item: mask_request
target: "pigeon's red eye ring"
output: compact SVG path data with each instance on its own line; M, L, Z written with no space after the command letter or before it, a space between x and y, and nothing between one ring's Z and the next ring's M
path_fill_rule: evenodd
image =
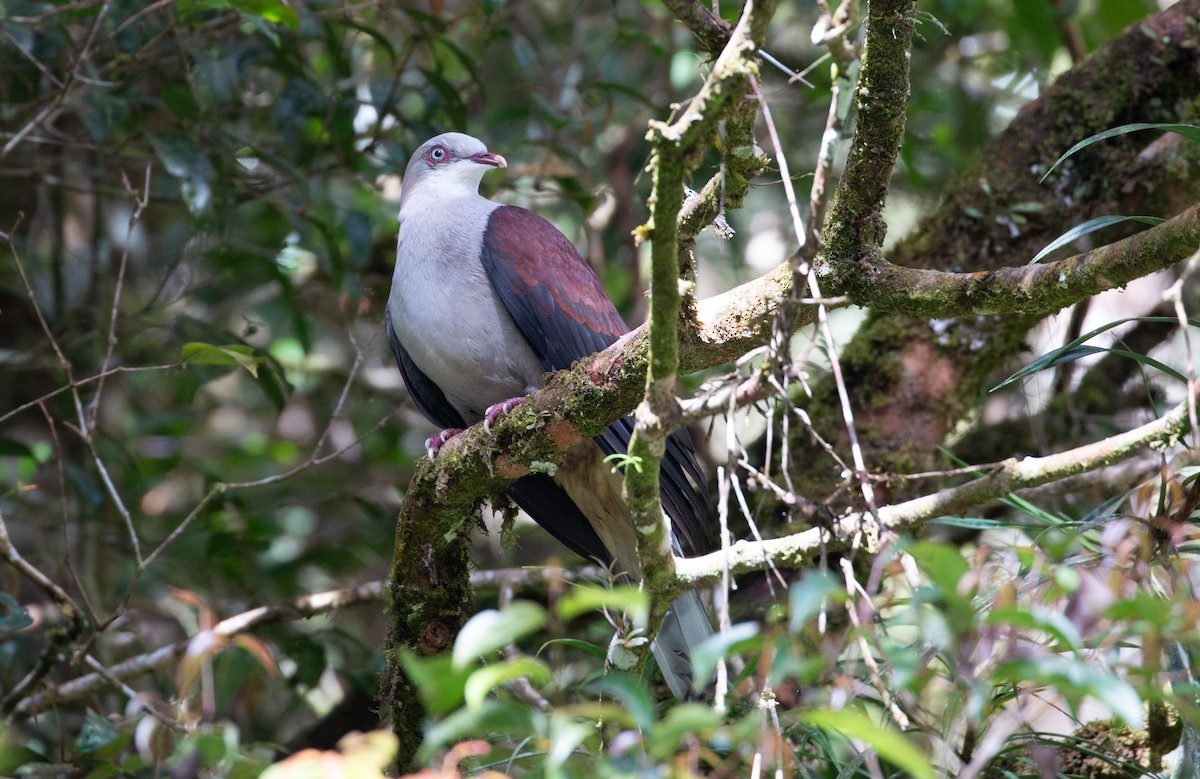
M447 158L448 153L445 147L440 145L435 145L427 151L426 156L427 160L432 164L437 164L442 162Z

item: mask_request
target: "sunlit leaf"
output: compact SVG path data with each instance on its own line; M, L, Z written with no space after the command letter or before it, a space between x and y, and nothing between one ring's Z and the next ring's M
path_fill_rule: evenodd
M1050 633L1061 645L1060 650L1078 650L1083 642L1077 629L1061 611L1053 611L1041 608L1025 609L1009 608L991 610L986 617L987 624L996 625L1007 625Z
M262 668L274 678L279 679L282 675L270 649L264 641L255 636L248 634L240 634L231 639L233 644L243 649L253 656Z
M561 713L553 713L550 718L548 738L550 747L546 755L546 765L548 776L557 776L558 771L580 744L596 730L593 724L585 724Z
M944 596L952 599L956 598L959 584L969 569L969 565L959 548L947 544L930 541L924 541L909 545L906 549L929 576Z
M228 638L209 630L202 630L190 639L186 651L179 659L176 671L176 684L180 691L190 694L194 686L199 680L203 667L210 662L228 643Z
M466 681L464 692L466 705L471 708L478 708L491 690L504 683L522 677L529 679L534 685L547 683L550 679L550 672L548 666L539 660L527 657L516 658L486 665L473 672Z
M577 639L565 638L560 639L552 639L544 643L539 649L537 653L539 656L549 647L553 645L559 645L571 647L582 651L601 660L605 659L607 655L607 649L603 646L593 643Z
M564 620L569 621L583 614L603 609L619 610L627 614L638 627L645 628L649 617L649 597L645 591L633 585L620 585L609 588L586 584L578 584L570 587L557 603L558 615Z
M1029 683L1050 686L1077 705L1081 697L1088 696L1111 709L1116 716L1135 729L1142 726L1143 710L1141 698L1129 684L1089 658L1050 655L1028 659L1000 663L995 670L995 679L1016 684Z
M509 700L486 699L478 708L461 708L443 720L429 727L422 748L422 753L428 755L438 748L467 739L477 738L480 733L498 733L516 739L537 735L539 725L545 721L536 711L525 703Z
M514 601L500 611L489 609L477 613L464 625L456 639L452 654L453 664L456 669L461 669L474 660L489 654L539 629L545 624L547 617L545 609L532 601Z
M803 722L823 729L837 732L847 737L863 742L873 749L880 757L897 766L909 776L915 779L935 779L935 775L929 758L899 731L877 724L862 711L850 709L837 710L822 709L807 712L800 717Z
M426 709L433 715L444 715L459 707L464 700L466 682L472 672L468 669L459 670L455 668L451 658L445 654L428 657L421 656L407 648L400 648L397 658L405 673L415 686Z
M252 347L240 344L216 345L198 342L190 342L183 345L181 353L181 360L184 365L238 366L244 368L254 377L258 377L258 366L262 359L256 356Z
M670 709L664 718L647 735L646 743L648 753L657 758L664 759L675 753L680 743L686 736L693 735L699 736L720 725L722 721L722 715L711 706L698 704L681 704Z
M1134 622L1135 623L1153 625L1160 629L1167 626L1172 617L1173 603L1168 599L1144 592L1138 592L1127 598L1111 604L1105 612L1106 617L1113 620Z
M398 739L392 731L379 730L366 733L353 732L338 741L338 751L310 749L302 750L269 767L261 773L261 779L318 779L335 776L341 779L383 779L387 776L386 769L397 751Z

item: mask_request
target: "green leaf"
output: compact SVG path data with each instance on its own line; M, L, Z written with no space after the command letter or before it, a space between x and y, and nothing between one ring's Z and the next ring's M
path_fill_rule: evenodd
M477 709L482 705L489 692L505 682L518 678L526 678L535 684L544 684L550 681L551 675L548 666L539 660L527 657L521 657L487 665L471 673L465 684L464 693L465 701L468 708Z
M1082 639L1073 623L1061 612L1057 612L1042 608L1035 608L1028 610L1013 608L994 609L986 615L986 623L990 625L1007 625L1045 632L1054 637L1062 646L1052 649L1052 651L1070 650L1075 652L1082 643Z
M545 609L536 603L518 600L513 602L500 611L489 609L477 613L464 625L457 638L452 653L454 669L463 669L472 661L491 653L539 629L545 624L547 617Z
M875 724L864 711L849 709L838 710L820 709L805 713L801 718L803 722L821 729L840 733L845 736L866 743L882 758L898 767L907 775L916 779L936 779L929 758L901 733L889 728Z
M200 214L207 210L212 200L211 182L215 177L215 172L208 158L191 139L181 133L148 133L147 138L169 174L180 181L180 193L189 211L193 214Z
M547 776L552 777L560 776L558 771L581 743L595 731L594 724L577 721L560 712L555 712L550 719L548 737L550 747L546 755Z
M646 592L633 585L621 585L608 588L582 584L572 586L557 603L557 611L560 618L568 622L582 614L604 609L618 609L626 613L638 627L645 629L649 616L649 598Z
M283 24L294 30L299 29L299 19L296 11L280 0L179 0L178 7L181 12L192 13L201 10L219 10L234 9L245 15L258 17L271 22Z
M794 633L800 631L806 622L818 613L823 606L831 601L836 604L845 600L845 589L832 574L826 571L811 571L806 573L802 579L791 587L790 593L789 622L789 631Z
M443 746L470 739L478 739L482 733L500 733L516 740L537 734L537 726L541 719L537 712L525 703L509 700L502 701L490 699L477 709L462 708L452 714L441 722L429 727L422 745L419 761L424 762L431 759L436 750Z
M82 753L94 752L115 740L118 735L115 722L107 717L95 712L89 711L78 735L75 740L75 746Z
M587 689L616 699L622 706L623 710L629 713L639 729L648 730L658 717L657 703L646 686L630 675L618 672L611 672L589 683Z
M969 570L969 565L959 549L948 544L929 541L924 541L909 545L906 549L928 575L943 596L950 600L957 600L958 584Z
M15 598L7 592L0 591L0 632L6 632L20 630L33 624L33 619L26 608Z
M456 709L464 701L466 684L471 672L455 669L449 656L443 655L424 657L407 648L401 648L397 656L401 666L408 677L416 686L422 702L430 714L437 716L447 714Z
M1106 350L1110 353L1119 356L1125 357L1139 363L1156 369L1164 373L1182 383L1187 384L1187 378L1180 372L1155 359L1144 354L1138 353L1126 349L1113 347Z
M930 520L931 523L949 527L955 527L967 529L976 529L981 530L1009 526L1017 526L1017 523L1004 522L1000 520L989 519L970 517L944 516Z
M0 456L33 457L33 452L23 443L14 439L8 438L0 438Z
M603 661L607 656L607 651L605 647L589 642L577 639L564 638L560 639L552 639L544 643L539 649L536 654L541 655L549 646L557 644L572 647L581 650L587 654L597 658Z
M1165 218L1149 216L1124 216L1110 215L1093 218L1071 228L1047 245L1033 257L1028 264L1035 264L1057 249L1070 244L1082 237L1098 231L1112 225L1128 221L1135 221L1153 226L1165 222Z
M992 389L993 392L1021 379L1026 378L1042 371L1092 355L1105 352L1105 348L1086 345L1078 345L1074 346L1064 346L1039 357Z
M682 704L671 709L660 723L647 734L646 747L648 753L658 759L666 759L674 754L686 735L699 734L717 727L722 723L722 715L710 706L698 704Z
M1171 123L1131 123L1097 133L1072 146L1068 151L1058 158L1041 179L1042 182L1062 162L1077 152L1097 142L1121 135L1144 130L1162 130L1176 133L1194 142L1200 142L1200 126Z
M631 466L639 473L642 473L643 463L642 458L624 453L615 453L605 457L604 462L613 466L613 472L619 470L623 471L626 467Z
M0 740L0 775L7 776L16 775L17 769L24 768L23 775L28 776L37 776L43 769L54 770L45 756L26 746L6 743ZM75 772L78 766L63 766L63 771L61 775L69 775Z
M541 461L535 460L530 462L529 467L532 472L544 473L550 476L554 476L557 470L557 464L551 461Z
M692 648L691 655L693 670L693 689L699 691L705 687L715 670L719 659L726 656L735 649L742 651L761 645L762 639L761 628L757 622L744 622L717 633Z
M240 344L217 345L200 342L188 342L183 345L181 353L181 362L185 365L239 366L245 368L253 377L258 378L258 365L264 359L255 355L253 347Z
M296 31L299 27L299 19L296 11L279 0L234 0L233 4L245 14L258 16L268 21L284 25Z
M1151 625L1161 630L1169 625L1172 616L1173 604L1167 599L1147 593L1139 592L1127 599L1115 602L1105 610L1105 615L1108 619L1131 622L1136 625Z
M1000 663L995 669L994 678L997 682L1025 683L1031 682L1052 687L1069 700L1077 704L1081 697L1088 696L1100 702L1132 728L1137 729L1142 727L1143 712L1142 701L1132 686L1089 659L1052 655L1034 659Z

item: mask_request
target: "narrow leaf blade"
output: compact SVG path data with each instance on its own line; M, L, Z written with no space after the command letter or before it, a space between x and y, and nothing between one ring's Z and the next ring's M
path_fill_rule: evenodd
M1092 233L1113 225L1128 221L1134 221L1153 226L1163 223L1165 219L1160 217L1146 216L1130 216L1110 215L1093 218L1071 228L1047 245L1033 257L1028 264L1035 264L1054 251Z
M1166 123L1132 123L1106 130L1091 136L1072 146L1068 151L1058 158L1041 179L1042 182L1062 162L1079 151L1097 142L1121 135L1144 130L1161 130L1173 132L1195 142L1200 142L1200 127L1186 124Z

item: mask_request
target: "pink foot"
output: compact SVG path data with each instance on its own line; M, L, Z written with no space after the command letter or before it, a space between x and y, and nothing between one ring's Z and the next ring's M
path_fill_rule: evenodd
M432 463L445 443L455 436L463 432L464 428L448 428L427 438L426 443L426 447L427 455Z
M491 433L490 427L496 420L505 415L525 401L525 397L514 397L488 407L485 412L484 423L484 429L486 433Z

